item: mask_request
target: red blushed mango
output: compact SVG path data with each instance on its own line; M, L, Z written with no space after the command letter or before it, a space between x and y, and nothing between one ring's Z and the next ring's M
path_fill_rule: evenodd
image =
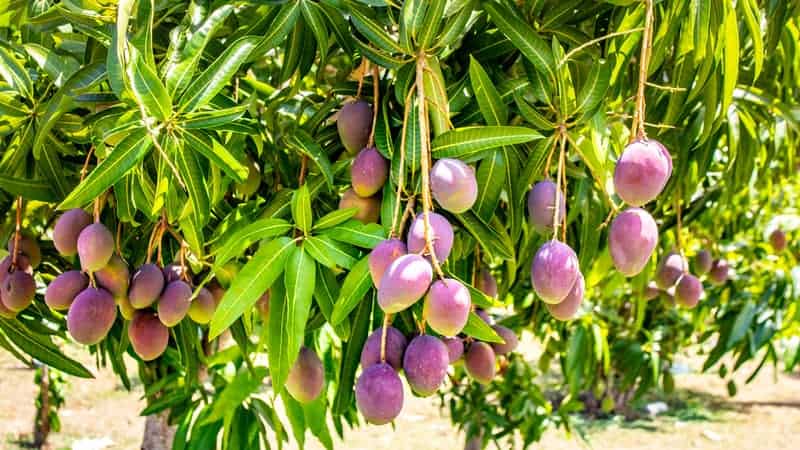
M672 251L663 257L658 266L655 276L655 280L658 286L662 289L667 289L670 287L674 286L685 271L685 264L683 258L679 253Z
M619 214L612 222L609 231L609 248L613 263L619 272L629 277L639 274L647 263L658 241L658 228L651 215L645 210L638 208L630 208Z
M431 329L444 336L454 336L461 332L467 322L471 308L471 299L468 289L460 282L453 279L447 278L434 282L425 298L423 310L423 315Z
M546 304L546 307L553 317L559 320L564 321L572 319L578 311L584 297L585 283L583 275L579 274L578 278L570 292L559 304Z
M556 240L552 240L542 245L537 252L532 262L531 269L531 277L534 290L545 303L554 304L561 302L570 292L579 274L578 260L574 251L566 244Z
M372 107L365 101L358 100L344 105L338 113L337 122L337 128L342 144L349 153L353 154L365 147L367 145L372 126L373 114Z
M154 312L146 310L136 312L128 328L128 333L129 339L136 354L144 361L150 361L156 359L164 353L167 347L169 339L169 330L159 319Z
M444 263L451 251L454 239L454 234L452 226L446 218L439 214L430 212L428 216L430 227L430 236L433 243L433 250L439 263ZM425 226L424 213L420 213L413 220L408 232L407 241L407 248L410 253L421 253L425 247Z
M364 223L377 223L380 215L380 208L381 204L380 197L376 196L366 197L359 197L352 188L344 192L339 204L339 209L357 208L357 211L353 218Z
M81 231L92 223L92 218L85 210L78 208L65 211L56 222L53 231L53 241L54 245L60 254L64 256L74 256L77 252L77 245L78 237Z
M104 289L89 287L76 296L67 313L67 327L70 334L77 342L86 345L96 344L104 339L113 325L116 318L117 308L112 295Z
M518 336L510 329L501 325L495 325L491 328L504 340L504 343L492 343L491 345L496 355L505 355L510 353L515 350L518 345Z
M378 301L381 308L385 313L395 313L404 310L420 299L424 295L431 283L433 274L431 265L427 260L416 254L408 254L396 259L387 269L378 288Z
M428 396L436 392L446 376L450 360L447 348L441 340L431 335L420 335L411 340L407 348L403 360L403 369L408 382L414 392L422 396Z
M633 206L640 206L656 198L664 188L672 172L672 162L669 153L662 144L652 139L633 141L625 148L616 165L614 175L614 184L617 194L627 203Z
M676 303L689 308L693 308L697 305L703 294L704 290L702 284L698 278L690 274L684 274L681 278L676 287L674 297Z
M388 177L389 169L388 163L378 151L373 147L367 147L360 151L354 160L351 169L351 181L353 189L358 196L363 197L369 197L379 192L384 185Z
M87 271L93 272L97 271L107 265L113 255L114 249L114 238L111 232L101 223L93 223L82 230L78 236L77 249L78 254L82 268Z
M321 361L314 351L304 347L302 347L288 375L285 386L290 395L296 400L301 403L309 403L318 397L321 392L324 385L324 369Z
M147 263L141 266L134 274L131 281L128 295L131 305L135 308L140 309L148 307L154 303L160 296L165 284L165 282L162 270L154 264Z
M172 327L178 324L187 314L191 304L192 290L188 284L179 280L168 284L165 288L159 299L157 308L158 312L158 316L162 323L168 327Z
M400 331L393 327L389 326L386 330L385 357L385 362L397 370L401 368L404 353L407 346L407 339ZM381 343L383 332L383 327L374 330L366 340L362 350L360 361L362 368L367 368L377 363L381 362Z
M489 344L483 342L475 341L470 346L465 356L465 367L468 375L476 381L482 384L489 384L494 377L496 372L495 361L495 352Z
M70 306L78 294L88 287L89 281L88 277L80 271L76 270L72 270L63 273L56 277L48 286L45 295L45 301L48 306L55 310L67 310Z
M375 287L379 287L384 273L389 266L398 258L408 253L404 242L396 238L392 238L380 242L370 253L368 259L368 263L372 280Z
M442 208L453 213L462 213L470 209L477 199L478 187L474 169L465 163L457 159L444 158L439 160L434 164L430 174L431 191L433 196Z
M393 367L385 363L377 363L365 369L358 378L355 388L355 396L358 409L364 417L367 422L376 425L382 425L393 421L402 411L404 395L402 381Z
M541 234L553 233L554 217L556 223L560 225L564 219L566 211L566 203L563 192L558 192L558 212L555 211L557 187L555 183L550 180L543 180L534 185L528 195L527 202L529 220L534 229Z

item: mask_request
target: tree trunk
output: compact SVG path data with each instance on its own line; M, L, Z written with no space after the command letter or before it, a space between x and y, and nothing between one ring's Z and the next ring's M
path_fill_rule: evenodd
M40 401L40 407L37 413L34 426L34 431L33 448L41 448L45 446L50 430L50 413L49 397L50 391L48 366L44 365L41 368Z
M175 427L168 424L168 411L163 411L160 413L152 415L146 417L145 427L141 450L171 450L175 433Z

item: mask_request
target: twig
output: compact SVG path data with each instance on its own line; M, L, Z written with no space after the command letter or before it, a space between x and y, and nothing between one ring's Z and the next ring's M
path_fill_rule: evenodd
M578 52L590 46L610 38L621 36L637 32L643 31L645 28L640 27L628 30L610 33L600 37L590 40L579 46L578 46L571 50L559 61L558 66L559 68Z
M298 178L298 185L301 186L304 184L306 176L308 159L306 155L304 154L303 154L301 159L301 163L300 172Z
M372 126L368 140L368 147L373 147L374 143L374 137L377 121L378 114L380 91L379 67L374 64L372 78L373 76L373 115Z
M634 114L631 130L631 142L640 139L646 139L646 133L642 122L644 121L646 105L645 104L645 88L647 81L647 74L652 36L653 16L653 0L645 0L646 8L645 23L640 56L638 86L636 97L636 108Z
M115 241L115 245L117 253L120 257L122 256L121 247L120 243L121 237L122 222L118 221L117 223Z
M82 182L85 178L88 172L88 165L91 158L94 152L95 147L91 146L88 152L81 170L80 182Z
M11 270L12 272L17 268L17 264L19 251L19 245L21 238L22 209L23 205L23 201L22 196L18 196L16 200L15 232L14 233L12 253Z
M425 247L429 253L434 269L440 278L445 278L434 250L433 239L431 235L430 214L432 207L430 180L430 156L428 121L428 117L426 107L424 83L425 52L421 51L417 58L416 69L419 122L421 141L420 143L422 188L423 215L424 227Z
M363 57L359 68L358 85L356 95L357 98L360 98L363 85L364 74L368 71L369 64L369 60Z
M385 314L382 329L381 341L380 352L380 358L381 362L386 362L386 348L387 332L389 325L391 322L392 314Z
M405 154L406 136L408 119L411 107L410 102L413 93L417 83L415 81L410 88L405 100L404 116L402 129L401 132L401 141L399 149L400 153L400 158L398 176L398 182L396 196L395 209L393 213L392 225L390 231L390 237L398 236L402 235L402 230L396 236L395 232L398 218L399 218L401 203L401 194L404 190L404 186L405 170L404 166L405 162Z
M675 198L676 218L676 244L681 255L683 255L682 238L681 240L682 230L682 212L681 207L682 199L681 190L679 187Z
M559 219L560 203L562 176L562 172L564 169L564 160L565 144L566 140L564 136L564 132L565 128L563 126L560 128L558 142L560 142L559 161L557 170L556 187L555 199L553 217L553 240L557 240L560 226L558 219Z
M414 213L415 197L412 196L407 199L406 207L400 222L397 234L398 237L402 235L405 228L407 221Z

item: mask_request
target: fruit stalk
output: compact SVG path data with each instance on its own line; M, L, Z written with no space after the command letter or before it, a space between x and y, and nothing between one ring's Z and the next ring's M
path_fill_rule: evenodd
M11 271L15 270L17 266L18 250L21 237L21 228L22 214L23 200L21 196L18 196L16 203L16 210L15 225L14 240L11 267Z
M562 175L563 168L564 163L565 141L563 133L563 126L559 133L560 146L557 173L555 200L553 211L553 239L556 240L558 236L558 232L560 228L558 221L559 219L559 208L561 191Z
M374 147L374 137L377 120L378 113L380 92L379 91L380 88L379 83L379 67L375 64L372 69L373 85L373 115L372 126L368 140L368 147Z
M385 314L383 322L381 339L380 354L380 361L384 364L386 361L386 346L387 334L388 328L391 322L391 314Z
M645 23L640 56L639 75L636 99L636 108L634 112L631 134L631 142L642 139L646 139L646 133L644 128L645 107L645 87L647 83L647 71L651 49L653 20L653 0L645 0L646 8Z
M390 232L390 238L397 236L402 235L402 221L400 226L401 230L397 234L395 233L401 206L401 194L404 189L405 161L406 132L410 108L411 97L412 97L416 84L416 81L410 88L405 100L404 117L401 135L401 143L399 148L400 156L396 197L395 206L395 210L393 216L393 220Z
M430 180L430 147L427 110L426 105L424 84L425 56L425 52L420 52L417 58L416 67L417 90L419 122L421 140L420 144L421 162L422 194L425 248L430 255L432 264L439 278L444 278L444 275L437 259L432 241L430 219L429 215L432 208Z

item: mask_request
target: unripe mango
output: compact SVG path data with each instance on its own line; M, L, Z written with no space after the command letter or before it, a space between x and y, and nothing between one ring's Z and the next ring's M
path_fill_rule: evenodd
M694 269L695 273L702 275L708 273L711 269L713 262L711 254L706 250L700 250L695 256L694 265Z
M493 298L497 298L498 292L498 288L497 281L488 269L482 268L476 283L476 288L488 296Z
M191 301L188 311L188 315L193 322L203 325L210 323L216 308L216 303L213 296L209 290L202 286L199 290L196 298Z
M106 265L102 268L94 273L95 278L99 286L103 287L107 290L116 298L122 297L127 295L130 281L130 273L126 262L118 255L114 254Z
M773 248L777 252L781 252L786 249L787 243L786 235L783 231L779 229L774 229L769 236L769 240Z
M264 324L268 324L269 320L270 308L270 290L268 290L260 296L256 303L256 309Z
M38 267L41 261L41 250L36 240L28 236L21 235L18 244L18 254L26 256L31 267L34 268ZM9 254L13 254L15 242L15 238L13 234L9 240L7 247Z

